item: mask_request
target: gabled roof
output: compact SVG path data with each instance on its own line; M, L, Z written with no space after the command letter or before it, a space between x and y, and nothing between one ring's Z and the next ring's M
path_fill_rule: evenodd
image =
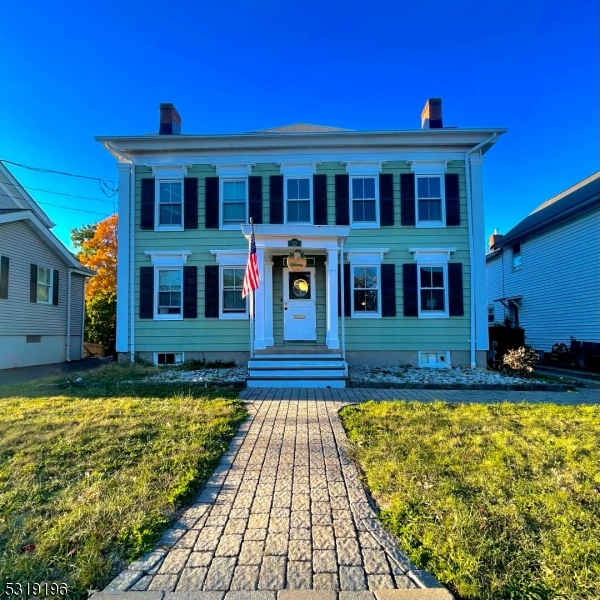
M350 131L352 130L328 126L324 126L302 123L298 123L294 124L254 131L250 133L311 133L341 131Z
M534 211L520 222L499 240L494 249L522 240L547 229L553 228L576 215L593 207L600 207L600 170L592 175L557 195L539 205Z
M0 160L0 192L3 196L11 198L19 209L30 210L34 212L46 227L51 228L56 226L12 174L6 166Z

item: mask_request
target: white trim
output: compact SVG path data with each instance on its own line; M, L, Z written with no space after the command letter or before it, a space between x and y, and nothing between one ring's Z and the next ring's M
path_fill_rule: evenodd
M450 254L458 250L456 247L449 247L447 248L409 248L407 252L413 253L415 262L423 264L429 264L443 262L448 262L450 259Z
M451 368L450 351L436 351L430 350L428 351L418 351L418 364L419 368L427 368L442 369ZM422 359L424 354L430 355L435 353L436 357L436 362L434 363L429 362L424 363ZM441 357L444 360L440 360Z
M385 253L389 252L389 248L360 248L356 249L347 249L343 252L347 255L349 262L359 265L367 265L375 263L382 263Z
M153 361L155 365L167 367L172 366L167 364L163 365L158 365L158 355L161 354L174 354L175 356L175 361L174 365L182 364L185 360L185 353L183 352L154 352L153 355ZM177 355L180 355L180 360L179 363L176 359Z
M380 193L379 186L379 175L370 173L358 174L356 173L349 176L349 194L350 198L349 202L350 222L352 229L380 229L380 202L379 197ZM360 221L354 222L353 217L353 207L354 199L352 195L352 181L355 179L370 179L371 177L375 182L375 221Z
M210 166L216 167L216 173L219 178L232 179L242 178L246 179L252 172L252 168L256 164L214 164Z
M312 176L306 175L284 175L284 222L288 224L288 187L287 185L288 181L296 179L307 179L309 183L309 199L290 200L293 202L309 202L309 207L310 217L308 222L304 222L296 221L289 223L291 225L313 225L314 221L313 208L313 180Z
M433 173L420 173L415 175L415 228L442 228L446 227L445 194L445 179L443 174ZM439 178L440 180L440 204L441 220L419 220L419 206L418 183L418 179L424 179Z
M243 263L239 263L237 264L219 264L219 319L228 320L248 320L249 316L248 303L248 297L245 298L245 311L243 312L228 313L223 311L223 269L231 269L235 268L244 271L247 266Z
M382 317L381 279L381 262L376 262L378 263L357 261L359 257L357 256L350 262L351 306L351 318L365 319L380 318ZM376 268L377 289L377 312L357 311L355 310L354 299L355 294L354 281L354 267L363 268Z
M284 249L290 251L288 241L293 238L299 238L302 242L302 250L319 250L338 249L340 240L347 237L350 232L350 226L321 226L292 224L294 225L255 225L254 229L257 248L272 249ZM249 240L251 233L251 225L242 225L241 229L245 238Z
M188 250L173 251L153 250L148 250L143 253L147 256L149 256L153 264L158 267L182 267L187 261L187 257L193 253Z
M185 208L184 195L184 183L183 179L159 179L158 176L155 180L155 199L154 208L155 212L154 219L155 224L154 231L184 231L184 222L185 217L184 212ZM181 185L181 225L160 225L160 185L165 183L177 183Z
M407 160L406 162L411 165L411 171L417 175L442 175L446 173L448 162L453 162L450 160L425 160L422 159L418 160Z
M346 162L342 161L342 164L346 164L346 172L351 176L361 177L376 176L380 174L382 166L386 161L350 161Z
M417 282L418 304L418 317L424 319L449 318L449 293L448 270L448 262L434 262L426 261L417 263ZM436 311L422 310L421 305L421 275L420 268L422 267L440 267L443 269L444 295L444 311Z
M153 177L162 180L183 180L183 178L187 176L187 169L192 165L183 165L163 164L149 165L152 169Z
M54 279L54 273L55 269L51 267L46 266L42 264L36 264L37 269L36 278L36 303L44 305L53 305ZM49 285L44 284L39 282L39 278L40 268L44 269L49 271ZM42 301L39 299L38 286L41 285L48 288L48 301Z
M249 183L247 175L243 175L239 176L228 176L219 179L219 230L238 230L242 224L248 222L249 204ZM224 194L223 189L223 184L227 182L241 182L242 180L245 184L245 213L243 223L224 224L223 220Z
M217 264L228 266L246 265L248 258L248 250L220 249L210 250L210 254L215 256Z
M177 266L171 264L161 265L155 264L154 271L154 296L153 300L154 312L154 320L166 321L177 320L183 320L184 288L183 265ZM179 271L181 276L180 305L180 314L158 314L159 306L158 290L159 286L159 271L174 271Z
M316 167L321 162L298 162L282 163L278 161L276 162L280 167L281 173L287 178L304 178L309 177L316 173Z

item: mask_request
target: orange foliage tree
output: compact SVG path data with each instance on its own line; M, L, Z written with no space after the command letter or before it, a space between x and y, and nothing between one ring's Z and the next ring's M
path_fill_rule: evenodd
M81 249L76 256L82 265L96 272L96 275L88 280L85 293L87 301L101 293L116 292L117 239L117 232L118 218L116 213L97 223L93 237L81 242Z

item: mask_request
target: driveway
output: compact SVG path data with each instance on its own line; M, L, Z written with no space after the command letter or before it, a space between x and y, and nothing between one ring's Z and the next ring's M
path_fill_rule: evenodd
M0 385L19 383L31 381L47 377L78 371L92 369L112 361L112 358L92 358L83 360L44 365L40 365L0 370Z

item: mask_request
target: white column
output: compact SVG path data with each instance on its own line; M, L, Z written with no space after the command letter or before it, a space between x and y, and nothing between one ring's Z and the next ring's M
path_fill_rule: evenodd
M274 346L273 323L273 282L272 275L273 261L266 261L264 264L264 276L265 312L265 346Z
M474 254L471 267L474 271L475 322L476 350L487 350L489 345L488 338L487 304L486 275L485 250L486 235L485 237L482 169L484 157L470 157L471 173L472 209L474 244Z
M118 172L118 225L117 276L117 304L116 327L116 352L129 352L129 302L134 300L129 293L129 262L130 258L129 247L130 217L131 165L127 163L120 163L116 165Z
M255 317L254 340L254 350L266 349L265 336L265 311L266 295L264 259L265 252L263 248L257 248L257 257L260 279L260 285L254 294L255 298Z
M339 258L338 249L327 249L326 280L327 298L326 315L326 344L329 349L339 349L340 345L338 333L338 262Z

